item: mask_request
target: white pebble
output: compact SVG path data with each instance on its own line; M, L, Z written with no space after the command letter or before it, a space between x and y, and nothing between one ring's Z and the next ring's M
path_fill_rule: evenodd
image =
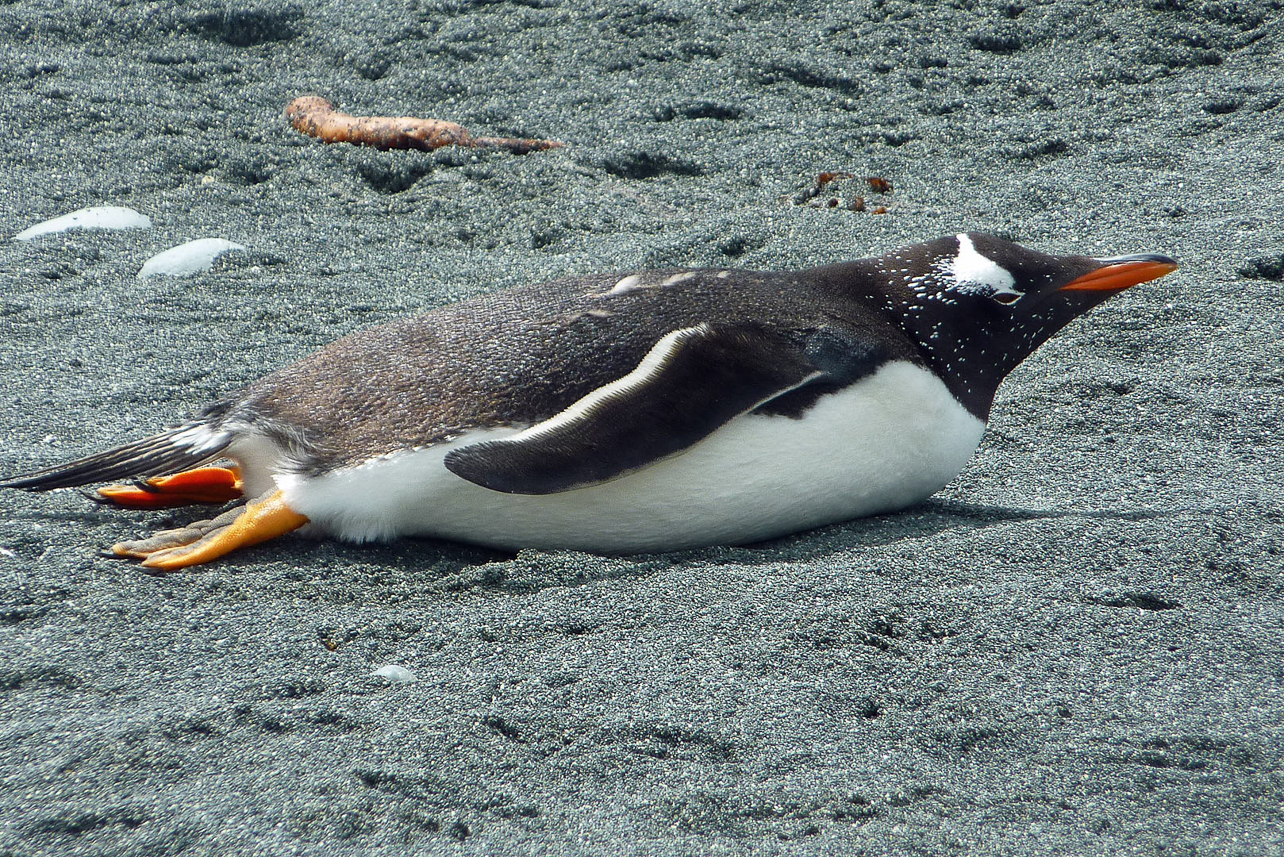
M417 678L412 671L404 667L397 665L386 665L373 671L370 675L384 678L392 683L403 683L414 682Z
M224 252L248 249L243 245L220 238L207 238L194 240L171 248L148 259L137 274L138 280L158 275L186 276L211 270L215 259Z
M59 233L75 229L101 229L114 230L151 228L152 223L150 218L130 208L115 206L102 206L85 208L42 222L26 229L14 236L14 240L26 241L42 235Z

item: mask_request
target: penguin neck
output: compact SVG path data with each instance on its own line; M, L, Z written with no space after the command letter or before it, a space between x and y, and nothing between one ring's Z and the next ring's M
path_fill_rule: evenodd
M1089 308L1105 300L1109 296L1089 294L1073 304L1064 301L1039 300L1037 295L1030 296L1032 303L1016 312L993 312L986 298L972 298L979 304L970 308L962 297L954 304L925 301L913 295L894 292L884 297L883 306L891 306L890 316L918 346L928 364L943 380L954 397L979 419L986 421L998 387L1009 374L1046 341Z
M987 421L998 386L1006 376L1021 361L1019 357L1014 359L1004 346L1006 338L989 329L986 320L961 317L957 306L925 304L916 298L894 295L889 298L892 307L887 313L917 346L929 368L942 379L950 393L971 413L983 422Z
M813 272L839 300L856 302L878 313L892 327L901 331L927 367L940 377L956 400L983 422L987 420L997 388L1006 375L1025 355L1013 359L1002 346L1004 339L987 330L984 319L962 319L950 310L959 308L930 303L907 289L887 281L875 258L817 268Z

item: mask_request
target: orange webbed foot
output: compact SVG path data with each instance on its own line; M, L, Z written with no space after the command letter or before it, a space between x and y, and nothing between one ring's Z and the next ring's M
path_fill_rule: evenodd
M285 505L281 491L277 490L210 520L199 521L185 527L160 532L147 539L117 543L110 550L117 556L141 559L144 567L164 572L209 562L239 548L260 543L292 531L307 523L309 519Z
M113 485L98 489L93 499L126 508L155 509L198 503L217 504L239 499L243 496L241 475L238 469L221 467L202 467L167 476L155 477L132 485Z

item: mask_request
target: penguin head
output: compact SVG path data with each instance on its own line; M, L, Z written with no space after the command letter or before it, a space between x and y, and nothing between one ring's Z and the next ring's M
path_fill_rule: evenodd
M1177 262L1159 254L1141 254L1104 258L1048 255L991 235L968 232L900 250L879 259L886 274L920 303L968 306L973 313L989 305L1010 309L1009 313L996 312L992 315L1017 319L1055 305L1071 312L1066 321L1127 288L1175 271Z
M1043 343L1080 314L1130 287L1162 276L1178 268L1173 259L1153 253L1100 258L1076 255L1058 256L1042 253L991 235L968 232L896 251L877 260L884 280L891 286L887 307L901 316L902 324L921 344L926 354L949 381L952 375L968 388L965 401L973 411L987 410L1000 380Z

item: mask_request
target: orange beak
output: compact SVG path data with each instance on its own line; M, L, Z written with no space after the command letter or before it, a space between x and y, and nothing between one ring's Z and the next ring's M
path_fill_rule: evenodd
M1134 256L1126 256L1099 260L1105 265L1060 287L1059 291L1120 291L1135 285L1159 278L1177 269L1178 265L1173 259L1156 254L1141 254Z

